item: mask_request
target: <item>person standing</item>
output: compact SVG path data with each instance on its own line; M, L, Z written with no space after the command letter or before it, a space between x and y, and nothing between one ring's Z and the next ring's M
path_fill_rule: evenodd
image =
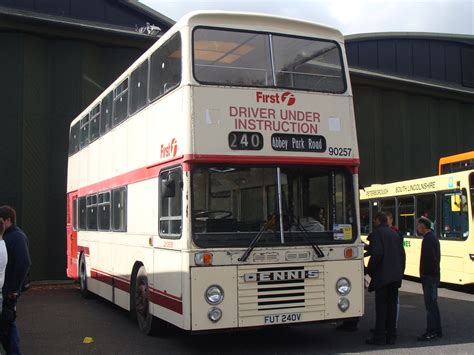
M0 289L3 288L5 275L5 271L8 259L8 256L5 243L3 239L3 235L5 231L5 222L2 217L1 219L0 217ZM0 292L0 315L1 313L2 296Z
M399 235L402 240L402 244L403 242L403 236L398 227L394 222L394 217L391 211L386 211L387 219L387 223L389 227ZM398 324L400 309L400 301L398 296L397 300L397 304L396 323L396 328L398 328Z
M16 306L19 298L23 283L28 272L31 262L28 247L28 240L25 234L16 224L16 212L11 206L0 206L0 218L4 219L5 230L3 237L6 247L8 255L8 261L6 267L4 284L2 289L3 301L3 307L1 316L0 333L0 340L7 354L21 354L20 347L20 338L16 322Z
M426 332L418 337L418 341L429 341L442 337L442 331L440 314L437 300L440 277L440 259L441 257L439 240L434 234L431 229L432 222L427 217L420 217L417 222L417 230L418 234L423 236L420 259L420 276L423 290L425 307L427 312L427 321Z
M366 343L376 345L395 344L396 338L396 324L397 310L398 290L401 286L403 276L405 267L405 254L402 238L388 226L386 213L378 212L375 216L375 227L373 232L369 235L368 239L370 243L370 257L367 269L368 273L371 278L369 288L369 292L375 291L376 319L374 332L372 337L366 340Z

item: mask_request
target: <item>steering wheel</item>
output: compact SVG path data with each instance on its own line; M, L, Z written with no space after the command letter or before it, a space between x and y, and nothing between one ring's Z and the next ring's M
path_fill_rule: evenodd
M228 218L232 216L232 212L228 210L206 210L208 211L203 211L195 213L195 218L198 219L223 219Z

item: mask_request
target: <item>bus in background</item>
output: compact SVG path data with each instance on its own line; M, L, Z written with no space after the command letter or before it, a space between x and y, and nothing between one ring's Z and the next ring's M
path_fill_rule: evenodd
M471 152L467 152L449 156L439 158L439 166L438 173L439 175L461 171L470 170L474 170L474 151L469 151Z
M137 318L140 329L147 334L164 321L186 330L197 331L341 319L362 316L364 308L362 249L358 226L358 154L351 86L342 35L336 30L300 20L246 13L222 12L194 12L180 20L71 123L67 190L68 196L67 227L68 277L80 280L80 291L86 296L92 292L128 310Z
M407 257L405 275L419 277L419 265L422 237L416 234L416 220L424 215L433 222L432 228L440 240L441 254L441 282L463 285L474 283L474 235L469 231L474 231L474 170L466 171L386 184L373 185L360 191L360 217L362 238L365 239L372 229L372 219L377 211L389 211L393 213L395 223L404 237L404 244Z

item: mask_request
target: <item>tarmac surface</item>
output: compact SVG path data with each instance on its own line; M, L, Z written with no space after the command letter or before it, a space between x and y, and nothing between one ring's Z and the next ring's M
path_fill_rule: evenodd
M415 281L404 280L400 295L400 314L397 344L390 346L372 346L364 343L374 322L374 299L373 294L366 293L366 315L360 320L358 332L341 332L335 330L336 323L326 323L308 324L221 333L191 335L182 331L174 331L167 335L147 336L140 333L136 324L131 320L127 312L105 300L98 298L87 300L81 297L76 285L49 285L35 286L21 297L18 308L18 324L21 334L23 354L212 354L232 353L239 354L290 354L345 353L438 354L474 354L474 292L473 288L440 289L439 300L444 337L431 342L418 342L415 337L424 332L426 318L421 289L421 285ZM84 344L85 337L92 338L93 342Z

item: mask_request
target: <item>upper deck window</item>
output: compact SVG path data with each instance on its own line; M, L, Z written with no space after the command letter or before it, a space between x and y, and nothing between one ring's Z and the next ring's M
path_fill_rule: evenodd
M181 62L181 38L178 33L168 40L165 44L160 47L151 55L150 68L150 80L149 99L152 101L164 95L169 91L175 88L180 84L181 80L182 67Z
M301 89L325 92L341 93L345 91L345 84L343 74L341 59L341 52L339 47L335 42L316 40L279 36L272 36L276 81L276 86L280 87Z
M218 29L198 28L194 31L193 42L194 76L198 82L209 84L220 84L236 86L269 87L275 87L306 90L322 92L339 93L345 92L346 86L343 72L341 49L336 42L331 41L279 35Z
M205 29L200 28L195 31L194 36L194 71L196 79L201 82L210 83L245 86L273 86L272 70L270 58L269 40L267 35L255 33Z
M113 126L116 126L127 118L128 110L128 97L129 93L128 86L128 78L120 83L113 91Z

